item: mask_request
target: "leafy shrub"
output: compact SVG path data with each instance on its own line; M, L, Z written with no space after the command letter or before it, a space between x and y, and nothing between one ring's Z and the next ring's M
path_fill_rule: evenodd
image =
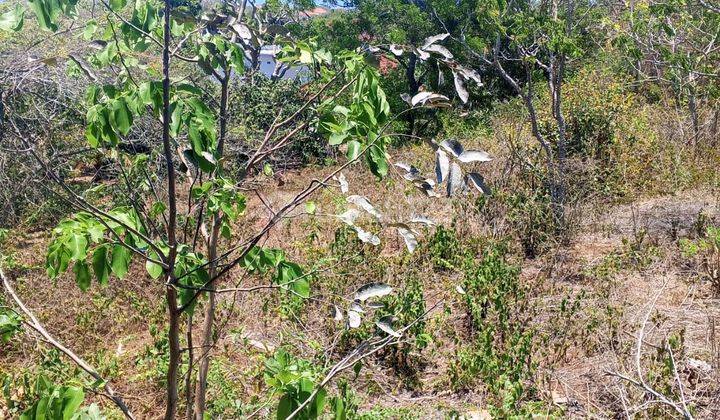
M526 257L533 258L545 251L558 232L552 207L550 196L542 189L531 191L520 190L506 196L507 210L507 218L512 230L517 236Z
M503 243L497 243L484 249L481 258L467 257L463 262L462 298L468 314L469 342L461 345L457 352L457 356L449 371L451 385L456 389L469 389L481 382L490 395L490 402L501 417L521 412L522 403L532 392L526 384L535 371L536 363L532 360L535 332L528 322L532 312L531 303L527 297L525 287L519 282L519 269L506 260L507 248Z
M7 415L20 413L18 419L23 420L47 420L74 419L91 420L104 418L96 404L80 407L86 397L82 387L74 385L56 385L45 376L40 374L35 380L33 384L26 375L21 381L15 381L9 376L3 379L3 392L7 405ZM1 409L0 414L4 414Z
M463 248L455 230L446 228L439 225L435 232L426 245L429 256L434 269L454 269L463 256L458 252Z
M284 349L278 349L273 357L268 359L265 364L265 381L274 393L281 395L277 408L277 419L285 419L310 397L314 390L318 373L310 362L294 357ZM300 412L296 418L301 419L316 419L324 412L326 391L322 388L316 395L311 403Z
M702 277L706 278L710 282L716 294L720 294L720 227L708 226L705 231L703 236L695 240L686 239L680 240L680 246L683 256L691 260L701 273Z

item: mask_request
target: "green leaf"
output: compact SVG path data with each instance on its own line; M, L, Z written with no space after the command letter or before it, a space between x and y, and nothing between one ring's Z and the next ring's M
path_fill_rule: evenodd
M86 24L86 26L83 32L83 38L88 41L90 41L93 37L93 36L96 31L98 26L95 20L89 20Z
M112 102L112 118L114 127L123 135L127 135L133 122L132 114L128 106L125 98L122 97Z
M151 261L146 261L145 267L150 276L154 279L159 278L162 274L163 271L162 266ZM159 259L156 253L151 253L150 256L154 259Z
M44 30L57 31L58 27L55 22L61 11L60 6L57 0L27 0L38 21L39 26Z
M116 275L121 279L126 275L128 271L132 253L130 249L127 248L121 244L116 244L113 249L112 254L112 261L111 266L112 272Z
M295 293L304 298L310 298L310 286L308 281L304 278L298 279L294 281L292 285L292 289Z
M126 3L127 5L127 0L109 0L109 4L111 9L114 11L118 11L125 7Z
M64 392L61 392L62 402L62 419L71 419L78 409L82 403L84 399L84 393L82 388L76 387L63 387Z
M274 172L271 165L267 163L265 163L263 167L263 174L269 177L272 176L273 176Z
M73 271L76 277L76 282L81 290L85 291L90 287L91 277L88 265L83 261L76 261L76 262L73 268Z
M305 205L305 209L306 213L313 215L316 213L317 207L314 201L307 201Z
M110 269L107 259L107 246L98 246L95 250L93 254L92 263L95 276L99 284L103 285L107 284L109 279Z
M74 261L78 261L86 259L87 254L87 240L84 235L76 234L72 233L68 239L67 246L71 255L71 259Z
M330 135L328 140L330 145L338 145L343 143L343 141L350 135L346 132L337 132Z
M294 404L289 394L283 395L278 404L277 413L277 420L285 420L292 413Z
M14 8L5 13L0 16L0 30L9 31L19 31L23 28L25 10L20 4L16 4Z
M385 153L384 148L375 144L369 147L367 155L367 161L372 173L381 178L387 175L388 171L388 164Z
M0 341L7 343L15 334L21 330L22 326L22 320L18 314L11 310L0 307Z
M361 143L356 140L352 140L347 143L347 150L346 155L348 160L352 160L356 159L359 155L361 151Z

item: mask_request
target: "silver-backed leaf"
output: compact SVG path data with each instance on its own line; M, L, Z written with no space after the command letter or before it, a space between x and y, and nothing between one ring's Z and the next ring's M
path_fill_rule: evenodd
M365 306L371 309L380 309L385 307L385 304L381 302L368 302Z
M438 149L436 152L436 163L435 170L437 182L440 185L448 176L450 168L450 163L449 158L444 150Z
M420 48L416 48L418 49L415 49L415 52L422 61L426 61L426 60L430 59L431 56L430 53Z
M477 162L488 162L492 160L491 156L487 152L478 150L469 150L461 153L457 159L464 163Z
M357 195L352 195L347 197L348 202L356 205L364 210L370 214L377 219L380 220L382 219L382 214L372 206L367 198L363 196Z
M405 170L406 172L410 172L411 170L411 165L408 164L403 162L396 162L395 165L396 166L401 169Z
M405 179L412 182L423 181L424 177L416 170L416 171L406 173L403 177Z
M346 194L349 190L349 185L345 176L341 171L337 177L338 182L339 182L341 193Z
M439 34L428 37L424 40L421 48L425 48L435 43L443 40L447 38L450 34L448 33L442 33L444 34Z
M462 192L465 186L463 179L462 169L460 167L456 162L453 162L451 166L448 180L447 189L447 196L450 197Z
M445 58L449 60L453 58L453 54L445 47L441 45L437 44L432 44L434 45L430 45L423 47L423 50L430 52L439 54L443 56Z
M394 337L399 337L402 335L393 329L393 325L394 317L390 315L381 317L376 323L376 326L383 331L388 334Z
M359 313L348 309L347 314L347 326L350 328L357 328L360 326L361 322L361 317Z
M360 313L364 313L365 312L362 307L359 303L354 301L350 305L349 310L352 311Z
M418 169L412 165L407 164L403 162L398 162L394 165L407 172L402 176L407 180L412 182L415 181L422 180L423 178L420 173Z
M359 239L365 243L369 243L375 246L380 245L380 238L376 235L370 232L366 231L361 228L357 226L353 226Z
M460 142L456 139L450 138L452 139L447 139L440 143L440 146L456 157L458 157L464 152L464 148Z
M467 103L469 97L469 93L464 84L463 80L457 72L453 71L453 76L455 89L459 97L463 103Z
M240 37L244 40L248 40L252 39L254 35L251 29L244 23L237 22L230 25L230 28Z
M473 186L479 191L486 195L491 195L491 189L486 185L482 176L476 173L469 173L467 176L468 184Z
M396 56L403 56L401 55L405 52L404 51L402 47L395 44L391 44L389 48L390 52Z
M407 248L409 253L413 253L417 247L418 243L417 237L413 231L404 227L397 227L398 233L402 236Z
M333 305L331 308L331 312L333 319L333 320L338 322L343 320L343 315L342 311L337 305Z
M341 214L336 216L337 217L342 221L348 225L350 226L354 226L354 223L360 215L360 214L359 210L352 208Z
M414 182L415 187L419 189L425 193L429 197L441 197L435 190L435 182L430 179L425 179L418 181Z
M467 67L460 65L455 65L455 69L462 74L465 79L473 80L475 82L480 86L484 85L483 84L480 77L479 73L476 71Z
M372 298L381 297L387 295L391 293L393 289L392 287L384 283L369 283L360 287L356 292L353 299L363 302L368 299Z
M411 98L410 104L413 106L421 106L432 107L449 106L449 98L443 95L431 92L426 91L422 91L417 94Z

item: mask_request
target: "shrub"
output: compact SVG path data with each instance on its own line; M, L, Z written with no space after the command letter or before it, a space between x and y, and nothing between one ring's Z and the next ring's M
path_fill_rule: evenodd
M468 315L469 341L460 345L456 359L450 368L450 382L455 389L470 389L479 383L483 384L490 397L490 402L497 415L502 417L522 412L523 403L532 393L532 389L526 387L537 365L533 360L535 330L530 325L532 305L526 294L526 287L520 283L518 268L507 261L507 247L500 242L485 248L480 259L466 257L463 262L462 298Z
M680 241L680 247L683 256L691 260L697 268L703 278L707 279L710 283L715 293L720 295L720 227L708 226L702 236L695 240L684 239Z

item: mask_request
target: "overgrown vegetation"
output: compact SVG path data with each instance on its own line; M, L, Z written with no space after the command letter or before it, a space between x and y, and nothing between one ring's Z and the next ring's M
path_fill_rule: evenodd
M717 297L720 292L719 121L720 7L705 0L650 1L646 3L454 0L248 1L100 0L13 0L0 3L0 275L0 418L43 419L148 418L409 419L413 418L640 417L719 418L720 356Z

